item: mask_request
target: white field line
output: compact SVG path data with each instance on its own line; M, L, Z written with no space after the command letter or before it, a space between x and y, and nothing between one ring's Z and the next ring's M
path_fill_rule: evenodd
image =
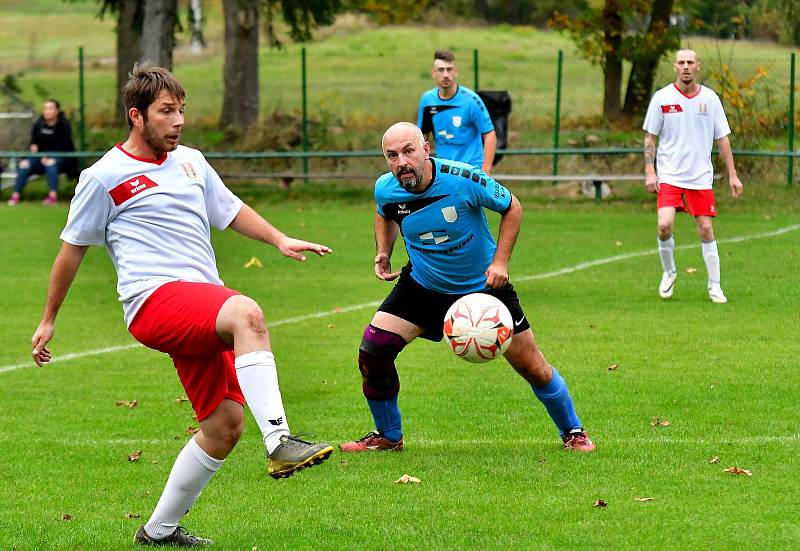
M643 251L640 251L584 262L554 271L524 276L515 276L512 281L516 282L538 280L562 276L593 267L645 256L657 254L654 248ZM377 306L382 302L379 300L330 310L317 312L267 323L268 328L315 319L337 314L350 312ZM53 359L50 363L54 363L101 354L126 350L143 346L138 343L104 348L75 353L65 354ZM718 240L719 244L728 244L779 236L800 229L800 224L794 224L773 231ZM32 361L0 367L0 373L8 372L35 365ZM699 247L699 244L687 244L676 247L677 250L681 250Z
M607 445L616 448L643 445L716 445L725 444L746 445L780 443L790 444L800 442L800 433L794 434L742 436L713 435L708 437L674 437L666 436L605 438L598 442L600 446ZM422 437L409 439L406 444L406 448L461 448L470 447L513 446L519 449L525 449L531 446L549 446L559 441L555 434L553 438L531 437L532 438L498 439L481 438L473 439L431 439ZM66 447L77 446L107 446L111 445L130 446L148 445L152 446L163 445L170 445L175 442L175 438L152 438L74 439L26 438L27 443L44 443ZM16 438L12 436L0 436L0 442L10 441Z

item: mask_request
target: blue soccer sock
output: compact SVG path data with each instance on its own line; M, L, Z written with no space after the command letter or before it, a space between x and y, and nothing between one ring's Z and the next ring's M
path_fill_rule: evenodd
M552 366L552 379L547 385L540 387L531 386L536 396L542 403L558 429L561 436L567 433L572 429L583 427L576 413L572 399L566 386L565 382L556 369Z
M398 396L397 395L387 400L379 400L367 399L368 404L374 420L376 429L386 438L391 441L396 442L402 439L401 418L401 414L398 405Z

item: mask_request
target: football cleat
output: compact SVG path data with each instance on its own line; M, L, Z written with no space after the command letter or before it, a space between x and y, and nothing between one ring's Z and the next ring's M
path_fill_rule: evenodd
M137 531L134 536L133 542L140 545L163 546L190 547L201 547L214 544L213 540L200 537L189 534L186 529L179 525L172 534L160 539L151 538L147 533L142 525Z
M727 303L727 299L719 285L716 285L708 288L709 299L713 302L718 304L722 304Z
M596 446L590 439L583 429L577 428L579 429L573 429L562 437L563 444L562 449L564 450L582 452L591 452L595 450Z
M403 448L403 440L401 437L399 441L393 441L389 440L376 430L373 430L360 439L340 444L341 451L346 452L386 451L401 451Z
M659 296L663 299L670 299L672 296L674 291L674 287L677 277L677 272L664 272L662 276L661 282L659 288Z
M7 205L12 206L19 204L20 200L20 194L16 192L13 192L7 203Z
M288 477L298 471L321 463L330 457L333 450L332 446L325 442L315 443L305 441L292 435L285 434L280 437L281 444L269 455L268 468L270 476L276 479Z

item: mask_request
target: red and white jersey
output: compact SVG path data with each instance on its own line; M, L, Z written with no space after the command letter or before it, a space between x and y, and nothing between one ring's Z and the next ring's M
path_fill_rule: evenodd
M731 133L721 102L715 92L702 85L694 96L687 96L673 83L659 90L653 95L642 128L647 132L659 136L656 163L659 183L666 183L686 189L711 189L713 184L713 165L711 161L711 153L714 141Z
M102 245L106 247L117 272L119 299L122 303L126 324L130 324L137 310L153 291L166 282L178 280L221 284L210 239L210 225L222 230L229 225L239 212L243 204L224 184L200 151L182 146L155 161L133 157L117 145L93 165L82 172L72 201L66 226L61 235L61 240L74 245Z

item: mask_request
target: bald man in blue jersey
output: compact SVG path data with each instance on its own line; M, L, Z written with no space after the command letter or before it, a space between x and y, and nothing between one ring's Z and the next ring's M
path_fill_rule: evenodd
M390 172L380 177L375 184L376 213L374 223L376 245L375 274L378 279L397 282L366 328L359 350L359 368L362 375L362 388L376 427L363 437L340 445L343 452L402 450L404 443L398 399L400 385L395 360L402 349L417 337L441 341L444 315L454 301L468 293L483 292L499 298L508 308L514 320L514 338L504 356L516 371L528 382L556 425L565 450L588 452L595 450L578 417L564 380L541 354L515 291L508 278L508 264L520 227L522 207L506 188L482 171L462 162L430 158L430 147L419 128L411 123L401 122L390 127L383 136L382 147ZM401 271L392 271L390 259L394 244L401 233L410 261ZM484 207L501 214L498 241L494 240L486 219Z

